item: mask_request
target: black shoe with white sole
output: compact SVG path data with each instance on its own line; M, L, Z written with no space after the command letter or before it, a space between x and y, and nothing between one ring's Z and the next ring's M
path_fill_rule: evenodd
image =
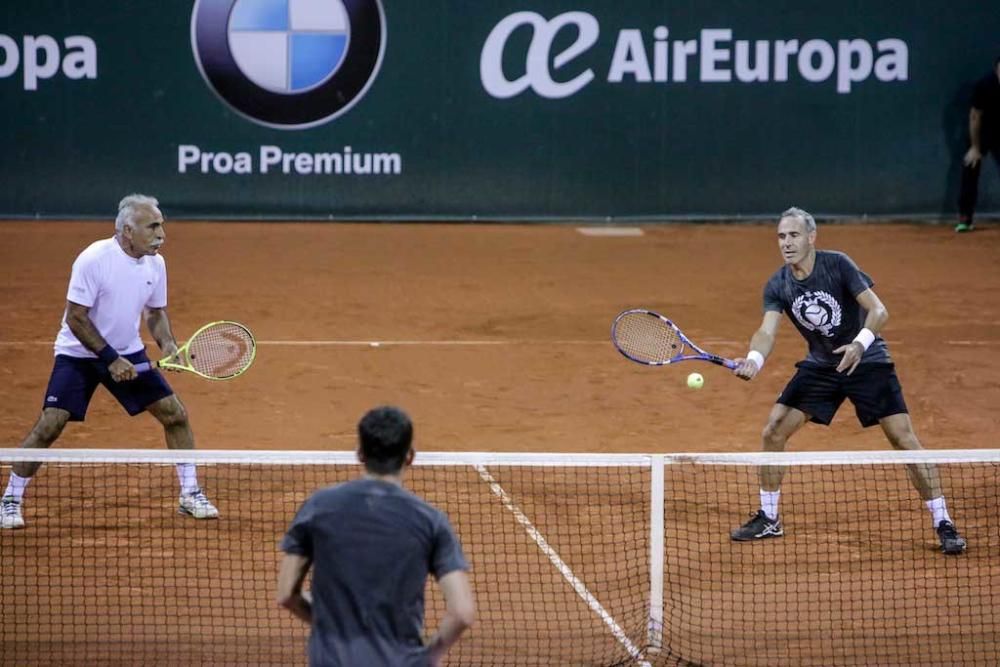
M731 539L735 541L750 541L774 537L781 537L783 533L780 517L773 520L767 517L763 510L759 510L750 520L740 527L731 532Z
M952 522L946 520L940 522L936 529L941 545L941 551L946 554L954 555L963 553L966 549L967 543L960 535Z

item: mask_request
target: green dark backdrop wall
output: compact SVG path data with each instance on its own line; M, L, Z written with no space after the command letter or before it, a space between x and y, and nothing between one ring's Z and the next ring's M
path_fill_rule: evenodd
M384 54L370 86L347 111L330 121L305 129L277 129L254 122L224 103L201 74L192 46L193 2L36 1L3 3L0 13L0 216L110 216L118 197L135 190L157 195L171 217L244 218L500 219L768 216L793 203L826 215L953 215L972 84L1000 53L1000 8L983 0L852 2L777 0L772 2L611 0L343 1L345 11L382 9L385 20ZM298 173L273 166L262 174L261 147L274 153L361 155L390 174ZM250 174L202 172L199 161L180 172L180 151L247 154ZM738 40L768 51L767 81L740 82L734 71ZM726 29L715 64L703 62L705 43L686 62L686 81L676 80L676 44L705 37ZM805 74L796 54L789 57L787 81L778 81L774 53L778 40L812 43ZM984 168L981 211L1000 211L1000 179L992 159ZM863 40L872 50L873 73L845 89L850 67L865 72L863 43L848 58L839 52L849 40ZM891 70L888 81L878 77L882 39L905 44L905 56L880 65ZM349 52L378 51L353 23ZM95 62L86 63L80 47L66 47L71 35L92 39ZM47 62L45 35L58 46L57 61ZM495 28L504 20L517 25L503 41ZM524 76L523 91L506 97L501 87L515 87ZM657 68L657 51L667 54L666 69ZM567 95L578 76L591 81ZM543 94L550 77L559 95ZM715 70L732 81L707 81Z

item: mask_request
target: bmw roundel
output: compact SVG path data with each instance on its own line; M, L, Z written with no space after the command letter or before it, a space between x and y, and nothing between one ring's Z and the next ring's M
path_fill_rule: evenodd
M192 13L191 29L192 47L198 67L209 86L237 112L257 123L280 129L302 129L323 124L346 112L365 94L378 72L385 47L385 19L380 0L197 0Z

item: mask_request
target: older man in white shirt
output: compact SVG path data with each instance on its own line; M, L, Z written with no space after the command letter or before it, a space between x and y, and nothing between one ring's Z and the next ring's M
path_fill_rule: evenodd
M132 417L147 410L163 425L168 449L194 449L194 438L185 408L157 369L138 374L134 365L148 360L138 329L144 313L147 327L164 355L175 353L178 348L167 317L167 283L165 262L158 252L165 239L164 220L156 199L133 193L120 201L114 237L97 241L84 250L74 262L67 297L67 306L54 347L55 362L45 395L41 416L21 444L22 448L48 448L59 437L68 421L83 421L91 398L98 385L104 385ZM17 529L25 526L22 509L25 490L41 462L16 462L0 502L0 529ZM177 464L180 492L178 512L197 519L217 519L218 511L199 488L194 463Z

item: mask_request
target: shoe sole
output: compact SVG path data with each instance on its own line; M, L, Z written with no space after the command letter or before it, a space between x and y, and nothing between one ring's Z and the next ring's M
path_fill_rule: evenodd
M199 520L218 519L218 512L213 514L209 514L199 515L193 512L181 507L179 507L176 513L186 516Z
M746 537L731 535L731 541L747 542L756 541L772 538L782 537L784 533L783 531L775 533L767 533L765 534Z
M0 524L0 530L13 530L22 529L25 527L25 523L22 519L22 521L15 523L10 524L6 523Z

